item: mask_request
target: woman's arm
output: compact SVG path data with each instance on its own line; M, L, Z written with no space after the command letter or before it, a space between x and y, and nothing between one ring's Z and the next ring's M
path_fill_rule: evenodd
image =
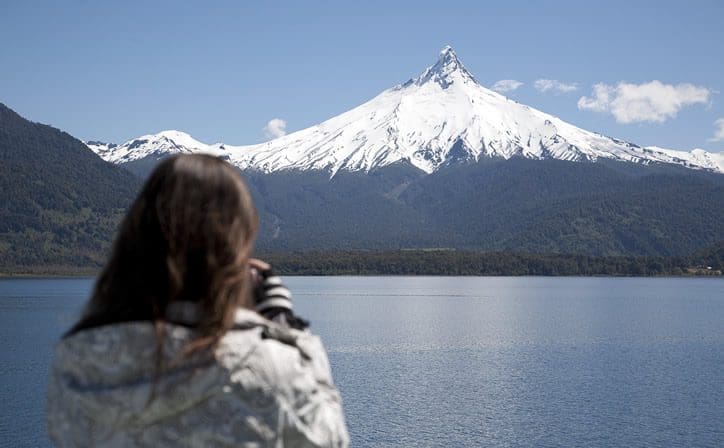
M249 263L251 270L254 286L253 295L255 302L255 308L257 312L268 319L295 329L303 330L309 326L308 321L297 316L293 313L292 304L292 295L290 291L282 282L279 276L276 275L269 264L257 259L250 259Z
M254 291L256 310L268 319L282 325L279 329L284 335L277 335L275 330L271 329L271 339L286 340L284 344L269 341L258 354L267 360L269 369L266 380L278 395L280 402L279 426L277 433L282 446L345 447L349 446L349 437L346 426L340 394L334 384L326 351L319 337L307 331L297 332L308 328L308 322L293 314L291 293L273 271L269 264L257 259L251 259L250 263L255 279L256 287Z
M283 356L275 357L273 381L281 399L281 404L278 435L282 446L347 447L349 443L349 437L345 421L340 394L333 382L329 363L326 352L319 337L308 332L299 333L293 348L288 346L282 349Z

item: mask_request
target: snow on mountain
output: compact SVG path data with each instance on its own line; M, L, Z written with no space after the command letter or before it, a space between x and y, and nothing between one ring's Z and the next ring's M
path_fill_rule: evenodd
M156 156L161 157L167 155L181 153L208 152L214 152L212 146L199 142L188 134L178 131L168 130L155 134L141 136L119 145L96 142L84 142L87 146L105 160L114 163L120 164L142 159L149 156Z
M518 103L480 85L461 63L452 48L448 46L442 50L436 63L417 77L383 92L366 103L312 127L258 145L234 146L220 144L208 145L197 141L187 134L174 130L137 138L118 146L86 144L104 159L116 163L124 163L152 156L160 157L167 154L205 152L222 156L240 168L269 172L287 169L317 169L330 171L332 175L339 170L367 171L403 160L428 173L452 161L477 160L482 157L501 157L506 159L517 156L535 159L552 158L573 161L595 161L601 158L647 164L654 162L679 164L691 168L724 172L724 155L711 153L699 149L689 152L652 147L642 147L578 128L556 117Z
M98 155L105 160L109 161L113 156L114 151L119 145L112 143L108 143L97 141L84 141L83 143L87 146L94 152Z
M685 151L662 148L654 146L648 146L643 149L659 154L663 157L669 158L661 161L669 163L679 164L690 168L701 169L707 169L719 172L724 173L724 153L711 153L699 148L693 150L689 152Z

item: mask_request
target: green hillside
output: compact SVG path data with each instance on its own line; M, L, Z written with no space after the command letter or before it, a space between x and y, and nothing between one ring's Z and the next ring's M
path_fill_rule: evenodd
M140 180L124 169L101 160L81 142L68 134L49 126L28 121L0 103L0 271L35 272L63 270L68 267L93 267L102 264L119 219L140 185Z

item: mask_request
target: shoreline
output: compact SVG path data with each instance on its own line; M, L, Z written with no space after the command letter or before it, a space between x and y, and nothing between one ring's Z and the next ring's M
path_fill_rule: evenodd
M299 273L278 271L279 275L286 277L502 277L512 277L583 278L687 278L712 279L724 279L724 274L671 274L649 275L605 274L588 274L584 275L568 274L553 275L537 274L457 274L398 273ZM60 273L24 273L0 272L0 280L11 279L49 279L75 279L88 278L95 279L99 273L80 273L76 274Z

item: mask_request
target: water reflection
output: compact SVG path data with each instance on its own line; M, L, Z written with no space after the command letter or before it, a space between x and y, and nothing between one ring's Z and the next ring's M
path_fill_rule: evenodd
M724 446L724 281L720 279L393 277L306 277L288 279L298 312L309 319L328 347L336 380L342 392L354 446ZM91 279L4 279L0 281L0 338L4 345L0 360L1 399L4 404L0 424L0 439L14 446L46 446L44 431L45 385L53 342L73 323L92 286Z

